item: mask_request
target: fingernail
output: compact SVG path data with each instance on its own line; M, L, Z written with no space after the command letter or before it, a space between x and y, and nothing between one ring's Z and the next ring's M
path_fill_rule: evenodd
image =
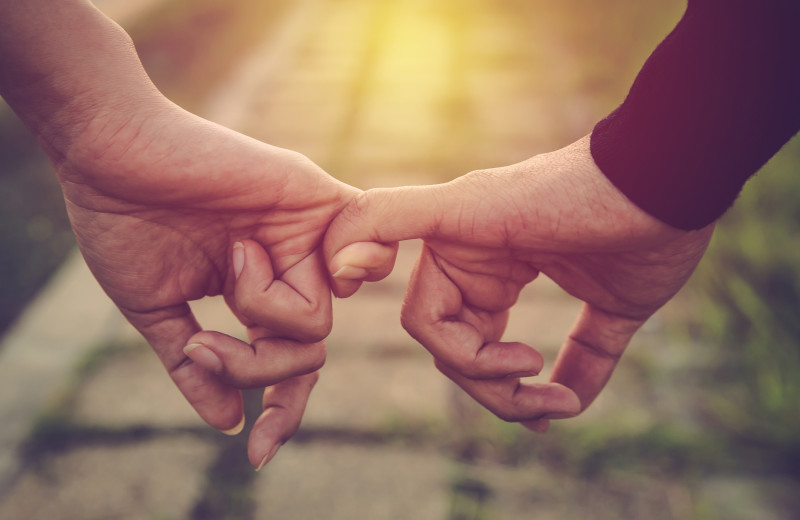
M224 434L230 436L234 436L239 434L243 430L245 423L245 419L244 414L239 423L233 428L226 430L219 430Z
M277 442L273 447L269 453L264 457L255 471L257 472L261 470L275 455L281 446L281 444Z
M335 278L350 280L363 280L368 275L368 271L362 268L346 265L335 272L332 276Z
M220 358L210 349L202 344L195 343L186 345L183 349L184 354L196 363L218 374L223 371L223 364Z
M242 242L236 242L233 246L232 256L232 260L235 278L238 279L243 269L245 261L245 253L244 246Z
M196 343L191 343L193 344L188 344L182 349L185 355L189 356L188 355L197 348L203 346L202 344Z

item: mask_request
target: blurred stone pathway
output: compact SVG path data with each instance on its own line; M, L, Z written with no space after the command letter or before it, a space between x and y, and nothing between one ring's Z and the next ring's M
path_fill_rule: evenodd
M1 445L0 519L257 519L396 520L692 518L692 490L669 477L617 478L601 483L552 471L552 457L564 456L563 443L490 418L434 369L429 357L398 325L403 291L420 244L403 243L394 274L382 282L366 286L352 299L335 302L334 329L328 341L328 358L298 434L258 475L247 465L244 435L231 439L212 431L193 415L142 340L123 322L75 256L5 341L0 360ZM480 0L298 0L282 11L281 20L214 90L202 115L264 141L304 153L336 177L361 188L444 181L474 169L508 164L569 143L587 132L607 107L594 107L580 88L581 75L563 64L565 53L548 33L548 10L533 18L524 2ZM549 366L580 306L546 279L527 289L513 312L506 336L540 348ZM644 424L679 407L667 399L655 405L632 357L618 372L604 397L574 423L579 427L612 413L620 424ZM241 329L218 298L192 305L205 328L241 335ZM669 342L655 321L636 341L643 344ZM38 417L32 436L20 444Z

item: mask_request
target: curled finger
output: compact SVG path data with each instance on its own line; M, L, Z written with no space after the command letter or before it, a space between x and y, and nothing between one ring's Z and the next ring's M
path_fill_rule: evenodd
M251 431L248 444L248 456L251 463L258 471L273 458L280 447L296 433L299 428L310 393L318 378L319 373L315 372L286 380L265 389L262 402L263 412L256 421Z
M227 335L209 331L204 331L192 336L184 350L187 357L214 374L221 380L237 388L255 388L268 386L293 377L314 372L323 366L326 358L325 342L303 343L283 338L258 338L249 344Z
M246 240L235 244L232 252L236 282L233 299L235 311L247 321L268 328L276 335L310 343L321 341L329 334L332 326L332 307L327 275L323 265L321 252L312 253L299 261L278 276L268 254L257 242Z
M509 375L526 376L538 374L544 364L541 355L531 347L519 342L499 342L506 324L507 312L490 312L473 309L465 304L459 288L443 273L434 260L430 250L425 246L412 275L401 316L401 322L406 331L426 348L438 362L443 363L465 376L473 378L495 378Z
M348 297L357 291L363 281L379 281L389 275L393 269L398 249L398 242L386 244L375 242L357 242L348 245L341 250L329 261L328 268L331 274L331 288L336 296L342 298Z

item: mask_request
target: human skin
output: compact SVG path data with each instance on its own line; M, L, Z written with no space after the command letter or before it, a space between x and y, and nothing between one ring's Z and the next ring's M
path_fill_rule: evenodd
M348 297L365 281L379 280L391 271L392 261L368 255L374 243L386 244L389 251L395 241L424 238L424 246L408 286L401 317L403 327L433 355L436 366L475 399L502 419L520 422L533 430L545 431L551 418L572 417L588 407L606 384L632 336L653 313L667 302L685 283L706 250L714 225L688 232L669 227L638 208L608 181L592 160L589 135L564 148L510 166L473 172L446 184L368 191L359 194L333 222L325 238L324 250L335 296ZM523 287L542 273L585 304L560 350L549 382L521 381L522 377L538 374L544 361L538 352L519 342L501 342L509 312Z
M244 423L241 388L264 387L263 412L251 429L248 452L252 465L262 466L298 428L305 404L325 358L324 339L332 323L330 292L321 252L321 240L329 222L359 191L337 181L300 154L261 143L184 111L162 96L144 72L129 36L88 2L76 0L31 0L23 2L3 1L0 5L0 93L35 135L53 162L80 250L99 283L134 327L146 338L189 403L207 423L232 435L241 431ZM232 311L247 328L250 344L200 328L187 302L212 295L224 295Z
M265 386L263 413L251 430L248 451L252 464L261 467L296 430L325 352L321 340L331 328L328 269L336 294L344 298L357 290L360 280L378 280L390 271L397 240L420 237L427 240L403 306L402 324L433 354L440 369L500 417L543 430L549 417L570 417L586 407L603 387L634 331L684 283L704 251L712 228L686 234L658 222L631 204L598 171L588 152L588 139L513 166L472 173L446 185L371 191L364 194L329 177L304 156L258 142L187 113L164 98L145 75L128 35L84 0L0 2L0 92L36 136L54 163L82 254L103 288L152 346L187 400L210 425L234 434L243 422L240 388ZM522 384L519 377L538 373L544 360L526 344L499 342L509 310L521 289L541 272L586 303L560 354L550 383ZM250 344L200 328L186 302L219 293L247 327ZM327 238L325 259L320 248L327 225L341 211Z

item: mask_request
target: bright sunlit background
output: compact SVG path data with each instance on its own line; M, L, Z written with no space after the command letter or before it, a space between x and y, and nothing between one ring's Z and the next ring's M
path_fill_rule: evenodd
M396 315L413 250L402 255L398 275L337 306L328 367L312 399L304 428L263 474L254 474L243 457L245 439L224 439L197 423L91 422L81 409L115 405L97 381L116 381L124 398L153 394L163 378L126 389L124 367L149 366L151 354L132 335L94 347L59 402L42 413L25 448L22 469L0 487L0 518L43 518L52 510L61 518L441 518L450 520L540 518L791 519L800 514L800 349L800 141L794 140L750 183L734 209L722 219L710 250L688 287L641 331L603 397L583 417L556 425L542 437L484 414L434 374L421 348L401 332ZM150 76L168 97L189 110L271 144L301 151L339 179L361 188L442 182L479 168L505 165L572 143L621 102L644 59L682 16L684 1L561 0L100 0L94 3L129 30ZM45 157L7 107L0 108L0 329L8 331L74 246L59 190ZM524 294L508 331L542 350L549 364L578 307L544 281L542 290ZM171 458L181 448L157 448L166 442L204 446L178 476ZM116 479L123 490L117 499L97 491ZM94 466L70 465L87 454L98 457ZM145 467L140 474L118 468L134 460ZM170 488L176 480L185 481L186 493ZM209 320L219 319L219 307L208 307ZM25 388L9 388L0 381L0 392L25 392ZM157 488L173 494L159 503ZM146 446L150 455L131 455Z

